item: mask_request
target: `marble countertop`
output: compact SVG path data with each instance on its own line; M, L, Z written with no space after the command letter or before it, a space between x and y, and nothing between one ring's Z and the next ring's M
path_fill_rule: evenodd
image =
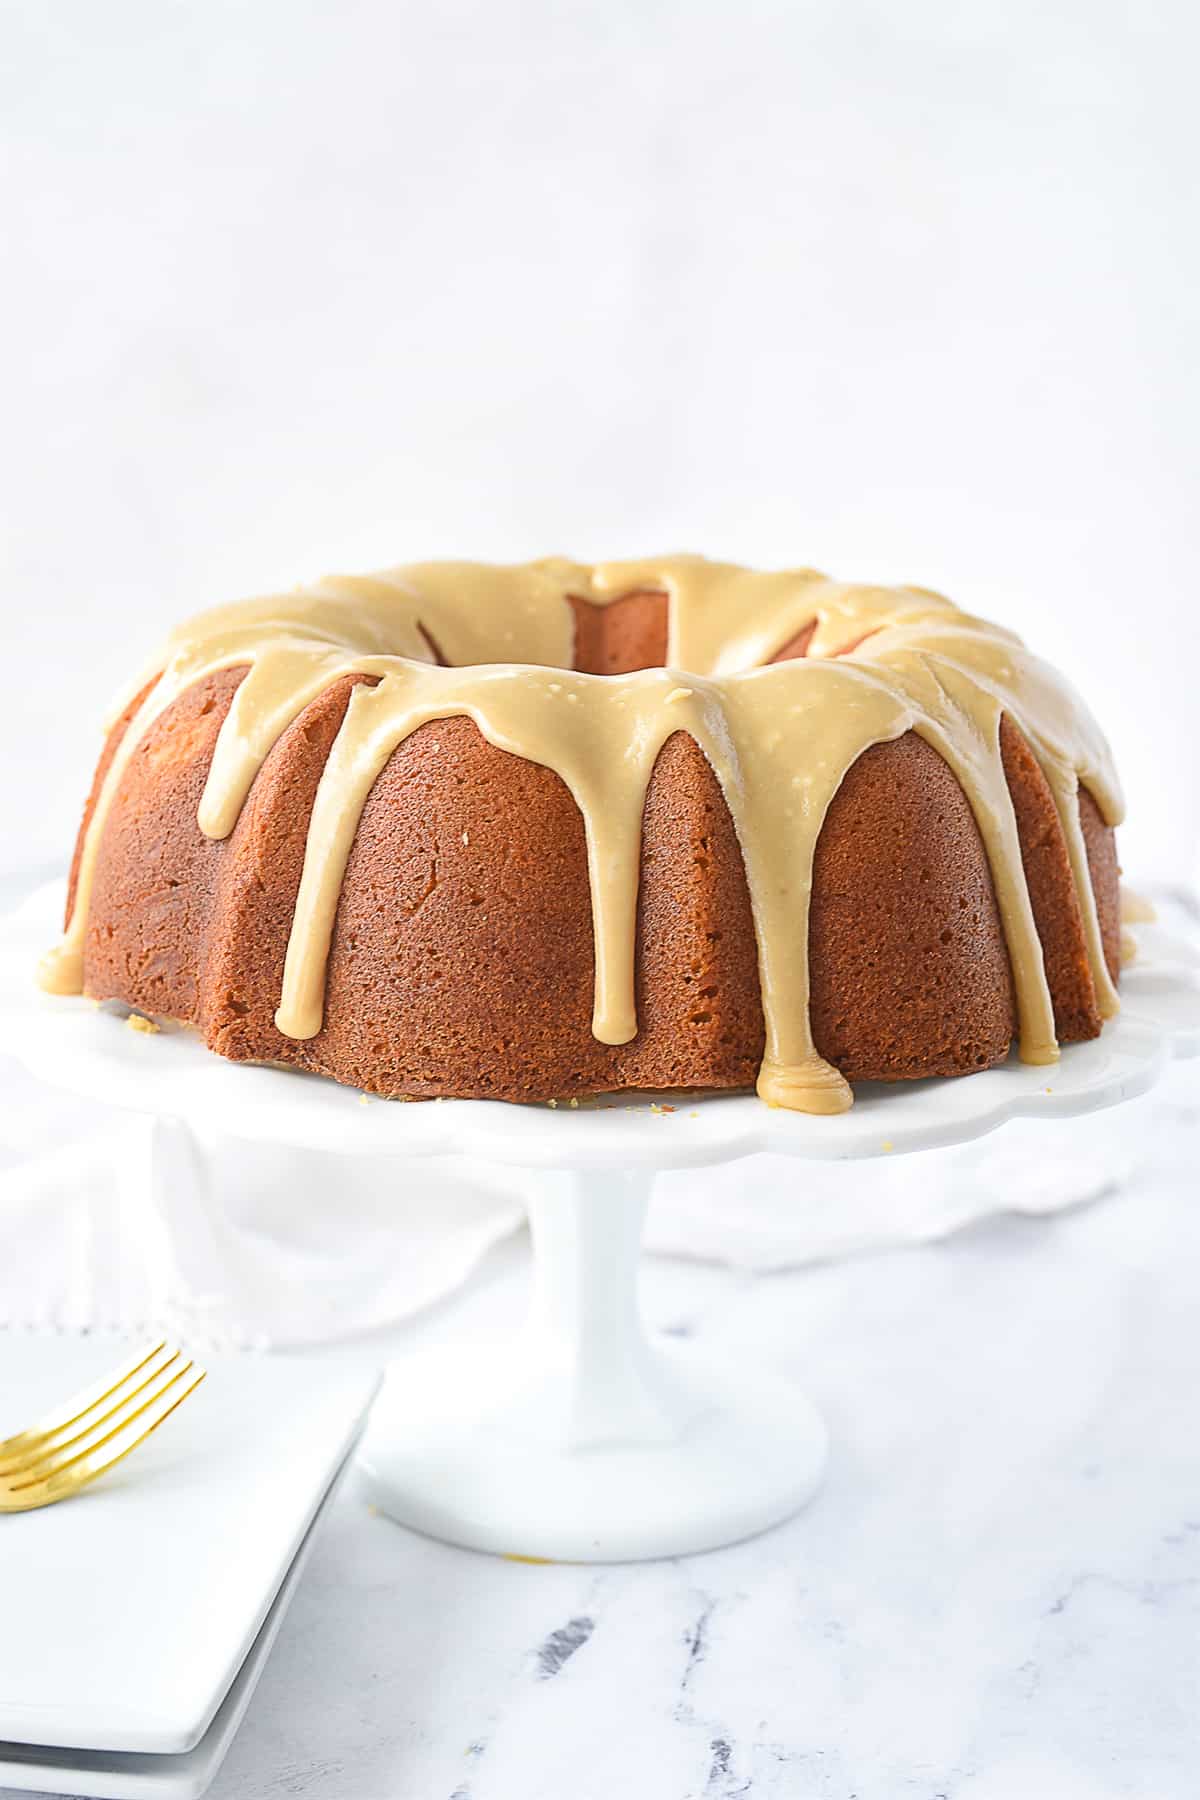
M321 1800L702 1800L748 1795L794 1800L1036 1800L1181 1799L1200 1788L1200 1434L1194 1429L1200 1380L1197 1064L1185 1065L1124 1115L1140 1151L1140 1173L1124 1193L1058 1218L993 1220L943 1243L763 1278L651 1259L642 1282L649 1319L793 1374L826 1411L834 1442L829 1480L808 1511L772 1533L719 1553L643 1566L533 1566L446 1548L373 1515L351 1487L338 1500L212 1800L307 1794ZM525 1252L515 1243L433 1321L337 1353L374 1360L463 1325L503 1326L520 1316Z

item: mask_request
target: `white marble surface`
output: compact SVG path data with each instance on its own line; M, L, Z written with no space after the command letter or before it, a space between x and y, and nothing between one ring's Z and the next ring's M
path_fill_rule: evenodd
M941 1244L760 1278L654 1259L644 1271L645 1306L652 1321L794 1374L828 1414L834 1443L829 1483L807 1513L765 1537L717 1554L654 1565L601 1568L524 1565L445 1548L372 1516L352 1491L342 1497L313 1559L240 1736L213 1791L214 1800L304 1795L330 1800L728 1800L742 1794L792 1800L1126 1800L1182 1800L1200 1788L1200 1435L1197 1431L1200 1087L1194 1062L1123 1115L1141 1167L1126 1192L1054 1220L1001 1219ZM524 1251L511 1244L434 1320L336 1353L360 1359L399 1353L439 1333L515 1322L523 1299Z

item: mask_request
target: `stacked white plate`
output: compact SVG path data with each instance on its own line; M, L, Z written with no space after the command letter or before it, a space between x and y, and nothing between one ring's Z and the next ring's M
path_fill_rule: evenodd
M0 1787L49 1793L182 1800L205 1792L241 1722L377 1388L378 1377L340 1366L248 1355L205 1359L209 1380L128 1462L74 1500L36 1512L0 1516ZM23 1428L124 1359L129 1347L115 1337L60 1338L0 1333L0 1439Z

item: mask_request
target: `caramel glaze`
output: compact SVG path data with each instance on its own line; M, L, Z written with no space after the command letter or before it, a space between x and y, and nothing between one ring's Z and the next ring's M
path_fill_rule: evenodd
M912 778L953 830L976 831L986 852L992 891L958 900L976 924L993 907L1006 950L1022 1060L1051 1063L1059 1039L1092 1034L1115 1009L1119 953L1112 830L1123 811L1106 740L1067 684L1008 632L964 613L928 590L841 585L809 570L763 573L683 555L588 567L557 559L509 568L465 563L420 564L212 610L177 629L102 763L78 853L65 938L43 963L42 983L56 993L82 992L87 928L100 845L123 774L164 713L210 677L228 677L223 714L195 805L200 839L219 843L238 831L271 753L301 714L322 742L274 1021L283 1038L300 1043L321 1033L338 902L369 797L398 748L420 738L436 766L459 755L465 719L492 745L564 783L582 822L593 936L592 1036L599 1045L630 1045L640 1034L636 970L644 818L657 802L660 767L697 746L733 822L749 903L765 1034L756 1088L767 1103L808 1112L844 1111L852 1092L834 1060L864 1073L851 1048L856 1024L810 966L810 933L837 933L837 866L821 832L836 799L870 807L876 746L908 758ZM1072 931L1052 930L1066 879L1079 903ZM819 917L811 916L815 866L825 850ZM998 1024L973 1061L996 1061ZM822 1016L825 1056L814 1042L813 1011ZM1109 856L1113 882L1094 877ZM918 883L937 874L913 864Z

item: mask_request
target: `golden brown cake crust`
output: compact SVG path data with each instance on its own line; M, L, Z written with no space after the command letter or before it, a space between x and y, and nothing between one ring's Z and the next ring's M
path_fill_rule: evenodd
M111 764L125 733L153 685L156 678L151 678L126 705L106 735L85 805L75 843L69 876L64 915L64 925L69 921L73 910L79 881L81 860L87 833Z
M85 939L85 992L99 1000L115 998L155 1016L196 1023L200 1012L200 977L208 931L214 883L228 846L203 837L195 821L216 738L242 672L227 669L188 689L146 732L127 767L100 846Z
M647 799L638 932L638 991L642 1025L634 1044L600 1045L591 1034L593 955L582 822L569 794L556 775L493 748L466 719L451 719L422 727L395 753L375 787L359 827L331 949L325 1025L316 1038L296 1044L267 1024L287 942L288 894L299 880L299 849L274 841L258 919L230 916L222 968L241 958L236 1013L208 1041L228 1055L292 1062L385 1095L448 1094L530 1100L590 1093L618 1086L740 1087L753 1083L763 1032L749 903L735 834L715 777L692 741L677 733L660 756ZM271 779L285 784L283 760Z
M234 1059L297 1065L383 1095L447 1095L541 1101L611 1090L751 1087L763 1057L765 1032L755 927L741 846L719 781L699 745L681 729L664 742L645 793L635 943L636 1037L611 1045L593 1035L595 956L584 820L567 786L551 769L496 747L463 715L420 724L391 754L371 788L353 840L332 929L321 1028L309 1038L286 1035L274 1024L315 796L359 674L335 680L278 736L227 839L205 836L196 821L215 743L245 669L225 667L188 686L148 728L122 775L100 843L83 943L85 992L200 1027L210 1048ZM986 851L964 789L929 741L912 731L864 751L843 776L816 843L809 936L812 1035L819 1054L850 1080L965 1074L1005 1059L1017 1028L1014 984ZM1004 717L999 742L1059 1038L1094 1037L1102 1025L1070 863L1053 796L1024 735ZM647 591L600 606L572 598L579 669L612 675L662 662L668 642L665 597ZM1107 967L1119 976L1119 895L1114 833L1084 788L1078 802ZM84 817L85 830L111 759L144 694L137 696L111 730ZM812 625L791 637L774 661L806 654Z
M1098 1036L1102 1024L1084 938L1083 924L1063 833L1048 785L1024 737L1007 716L1001 722L1000 741L1005 773L1015 812L1023 863L1054 1004L1055 1030L1060 1041L1080 1041Z
M541 1099L623 1088L747 1087L762 1055L763 1025L752 917L736 834L716 778L692 739L678 732L662 750L646 798L638 929L639 1036L628 1046L602 1046L590 1034L593 958L582 820L557 776L489 745L467 719L426 724L395 752L373 790L355 840L330 954L326 1025L311 1041L284 1038L273 1022L312 799L352 683L326 690L279 740L229 841L206 840L194 822L211 750L242 671L230 670L192 688L151 729L127 770L106 835L88 933L87 992L202 1027L210 1047L231 1058L300 1065L376 1093ZM811 927L814 1035L821 1052L852 1080L966 1073L1006 1057L1014 1030L1011 980L985 853L963 792L938 754L912 733L865 753L843 781L818 843Z
M1119 982L1121 963L1120 874L1115 830L1107 825L1093 796L1086 787L1081 786L1079 792L1079 809L1093 891L1095 895L1105 959L1113 983Z
M984 848L968 802L949 768L926 742L911 733L865 752L848 772L828 814L817 845L810 939L814 1038L822 1054L850 1079L890 1080L967 1073L1006 1059L1014 1032L1015 1013L1008 957Z
M273 1022L310 817L317 786L355 682L343 679L322 693L283 735L266 760L232 835L225 843L205 947L202 1024L209 1047L234 1059L304 1064L303 1047L279 1033Z

